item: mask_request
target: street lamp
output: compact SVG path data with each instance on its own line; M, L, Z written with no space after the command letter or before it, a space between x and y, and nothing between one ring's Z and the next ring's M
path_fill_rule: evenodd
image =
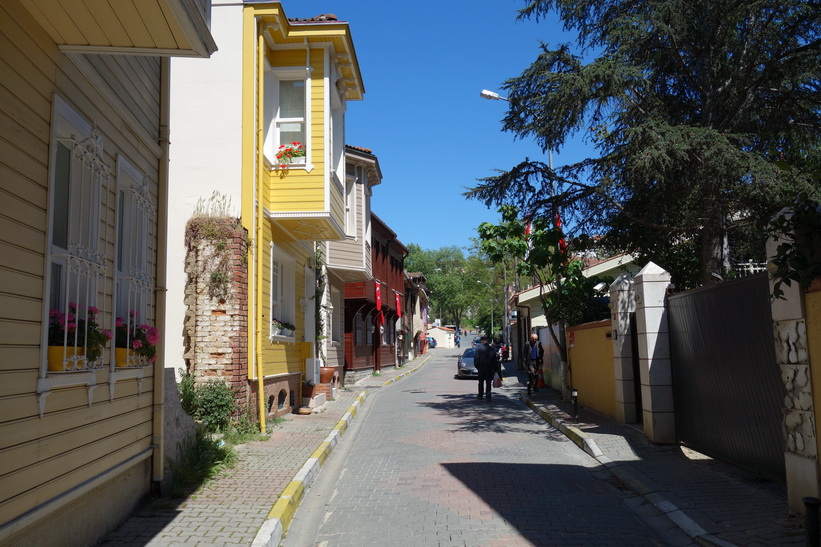
M480 92L480 96L485 99L492 100L501 100L507 102L511 101L506 97L502 96L495 92L485 89ZM549 166L552 172L553 167L552 154L552 150L548 150ZM553 185L553 195L555 198L556 192L556 182L554 178Z
M506 97L502 96L495 92L484 89L480 92L480 96L485 99L492 100L502 100L509 103L511 101ZM558 213L558 207L555 202L557 194L557 184L554 176L552 184L552 191L554 219L553 220L555 224ZM561 299L561 279L558 274L556 277L556 287L557 299ZM553 171L553 166L552 149L548 149L549 170ZM560 336L562 340L562 345L564 342L564 328L563 321L560 321Z

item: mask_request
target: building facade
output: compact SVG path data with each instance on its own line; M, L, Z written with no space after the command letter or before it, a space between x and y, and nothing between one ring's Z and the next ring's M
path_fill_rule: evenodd
M3 62L0 137L0 164L3 168L0 243L0 375L0 544L30 545L93 544L126 517L146 493L166 477L165 402L167 389L162 360L165 263L164 232L169 209L167 160L169 111L169 56L209 57L217 48L209 27L210 3L196 0L97 2L81 0L70 5L51 0L1 0L0 5L0 58Z
M172 87L174 104L179 105L181 117L187 111L184 127L174 139L171 174L178 192L174 201L180 204L180 218L169 234L174 244L175 264L183 264L185 223L193 215L204 213L195 206L216 191L220 202L229 202L248 238L247 269L247 370L241 372L248 387L249 404L257 407L262 427L267 416L291 411L302 402L302 386L319 383L320 348L317 342L317 318L321 316L323 298L316 286L323 269L318 259L326 241L346 238L346 169L344 147L344 125L347 100L362 100L364 90L348 24L329 15L300 20L287 17L280 2L213 2L213 28L219 42L225 44L224 55L215 57L214 63L181 62ZM168 345L167 361L181 364L199 380L209 379L199 366L197 338L185 333ZM180 266L169 278L169 323L182 327L191 311L185 299L186 272ZM216 307L213 322L219 324L219 298L207 305ZM236 370L226 373L225 381L236 382Z

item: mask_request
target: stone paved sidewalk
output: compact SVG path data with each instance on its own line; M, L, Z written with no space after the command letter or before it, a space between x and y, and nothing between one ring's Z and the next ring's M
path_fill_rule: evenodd
M239 456L237 465L212 481L187 498L174 500L164 498L151 501L142 506L122 525L100 544L106 546L135 546L248 545L255 544L278 545L282 533L300 500L287 491L299 483L308 486L367 396L369 390L399 379L423 366L430 357L428 353L396 369L387 369L377 376L370 376L345 389L337 390L332 401L327 402L310 415L286 415L284 421L274 427L269 440L249 443L236 447Z

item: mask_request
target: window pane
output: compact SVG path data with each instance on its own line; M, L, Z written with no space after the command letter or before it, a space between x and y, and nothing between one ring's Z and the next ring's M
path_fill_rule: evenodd
M301 123L295 123L289 122L279 124L280 132L280 143L285 144L289 144L293 142L305 143L303 124Z
M51 239L51 243L56 246L65 249L68 247L68 218L70 187L71 159L71 152L69 148L62 143L58 143L56 154L54 193L54 198L53 221Z
M120 272L123 272L126 268L123 257L124 257L124 249L126 244L125 231L125 217L127 213L125 206L125 192L120 190L118 206L120 214L119 218L118 235L118 246L117 267Z
M65 311L62 307L64 302L63 291L63 265L56 263L51 263L51 277L49 291L50 292L49 299L49 310L58 310Z
M280 81L280 118L304 118L305 114L305 84L304 80L287 80L285 81Z

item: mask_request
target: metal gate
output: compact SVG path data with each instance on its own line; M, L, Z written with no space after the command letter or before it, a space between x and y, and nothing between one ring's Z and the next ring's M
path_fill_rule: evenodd
M775 355L767 276L763 273L669 297L669 323L677 433L679 442L707 455L755 470L767 476L785 479L784 444L782 429L782 408L785 392Z

